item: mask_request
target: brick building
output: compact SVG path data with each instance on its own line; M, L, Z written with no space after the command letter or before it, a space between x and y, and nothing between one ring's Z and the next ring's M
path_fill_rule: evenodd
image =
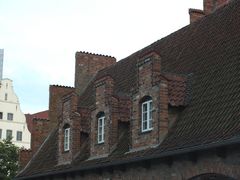
M229 180L240 179L240 105L240 11L240 1L214 0L204 0L204 11L196 10L189 10L191 24L162 39L118 62L113 57L83 52L76 52L75 83L75 88L56 86L50 86L49 122L47 124L48 135L27 165L18 175L17 179L42 179L46 180L81 179L142 179L199 180L203 179L210 180L218 179Z

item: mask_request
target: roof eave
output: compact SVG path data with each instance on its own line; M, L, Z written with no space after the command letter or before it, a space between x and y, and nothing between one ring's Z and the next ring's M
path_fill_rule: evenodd
M240 137L237 137L229 139L208 144L205 144L197 146L190 147L186 148L163 152L156 155L149 156L145 157L134 158L129 160L122 160L115 162L111 162L103 164L99 164L86 167L79 167L73 168L66 170L62 170L53 172L43 173L41 174L24 177L14 178L17 180L27 179L36 178L44 176L51 175L62 174L69 173L77 171L83 171L101 168L106 168L106 167L123 165L127 163L134 163L142 161L164 158L178 155L185 154L193 152L202 151L216 148L240 144Z

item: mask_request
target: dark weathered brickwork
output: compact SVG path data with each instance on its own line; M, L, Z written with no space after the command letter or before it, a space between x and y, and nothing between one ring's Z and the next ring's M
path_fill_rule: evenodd
M203 10L195 9L189 9L190 21L190 23L192 23L200 19L206 15L208 15L212 13L223 6L228 4L231 1L229 0L203 0L203 8L204 8Z
M114 57L101 55L88 53L86 52L77 52L75 56L76 60L75 69L75 88L77 89L77 93L80 94L84 91L90 81L91 81L98 71L104 68L113 65L115 62L116 64L116 59Z

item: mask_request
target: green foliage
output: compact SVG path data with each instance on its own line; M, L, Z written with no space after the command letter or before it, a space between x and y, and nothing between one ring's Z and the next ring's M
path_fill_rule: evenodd
M8 138L7 140L0 141L0 179L7 180L13 179L17 173L18 167L18 151L19 149L13 143L12 145L11 139Z

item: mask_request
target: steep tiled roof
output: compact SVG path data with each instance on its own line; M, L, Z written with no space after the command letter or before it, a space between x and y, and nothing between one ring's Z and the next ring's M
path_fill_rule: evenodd
M42 145L37 153L35 154L26 167L24 171L24 174L30 174L32 175L43 172L46 172L50 170L49 167L54 167L56 165L57 161L57 138L57 129L54 129L49 136ZM50 169L53 170L52 168ZM44 162L43 160L44 158Z
M173 106L182 106L187 104L187 95L188 97L187 90L187 81L189 81L187 77L186 76L182 76L170 74L166 74L165 76L168 80L168 88L169 100L169 104Z
M187 106L181 113L180 117L169 131L168 135L159 147L146 149L142 151L121 154L121 158L118 156L111 155L106 158L88 161L79 162L77 166L73 166L69 170L61 169L65 171L83 170L89 168L103 167L108 165L126 163L148 158L161 157L182 152L224 145L231 143L240 142L240 121L239 117L240 107L240 25L240 1L237 0L232 2L227 6L195 22L137 52L123 60L99 72L97 78L107 75L110 75L115 81L115 93L123 93L127 94L133 90L136 86L136 64L137 60L141 55L154 50L161 56L161 62L162 72L176 74L180 74L188 78L191 73L191 101L188 100ZM36 157L20 176L30 176L36 173L36 169L42 169L38 173L46 173L56 166L56 158L45 165L41 163L47 159L40 154L49 143L55 144L56 140L56 132L51 135ZM91 84L80 99L80 106L90 106L94 103L93 84ZM182 102L183 86L186 86L181 81L170 84L170 93L174 91L174 85L177 84L179 89L175 99L180 105ZM55 157L58 151L52 147L49 151L46 147L45 152L51 156ZM35 161L39 161L39 166ZM44 169L44 165L49 167Z

